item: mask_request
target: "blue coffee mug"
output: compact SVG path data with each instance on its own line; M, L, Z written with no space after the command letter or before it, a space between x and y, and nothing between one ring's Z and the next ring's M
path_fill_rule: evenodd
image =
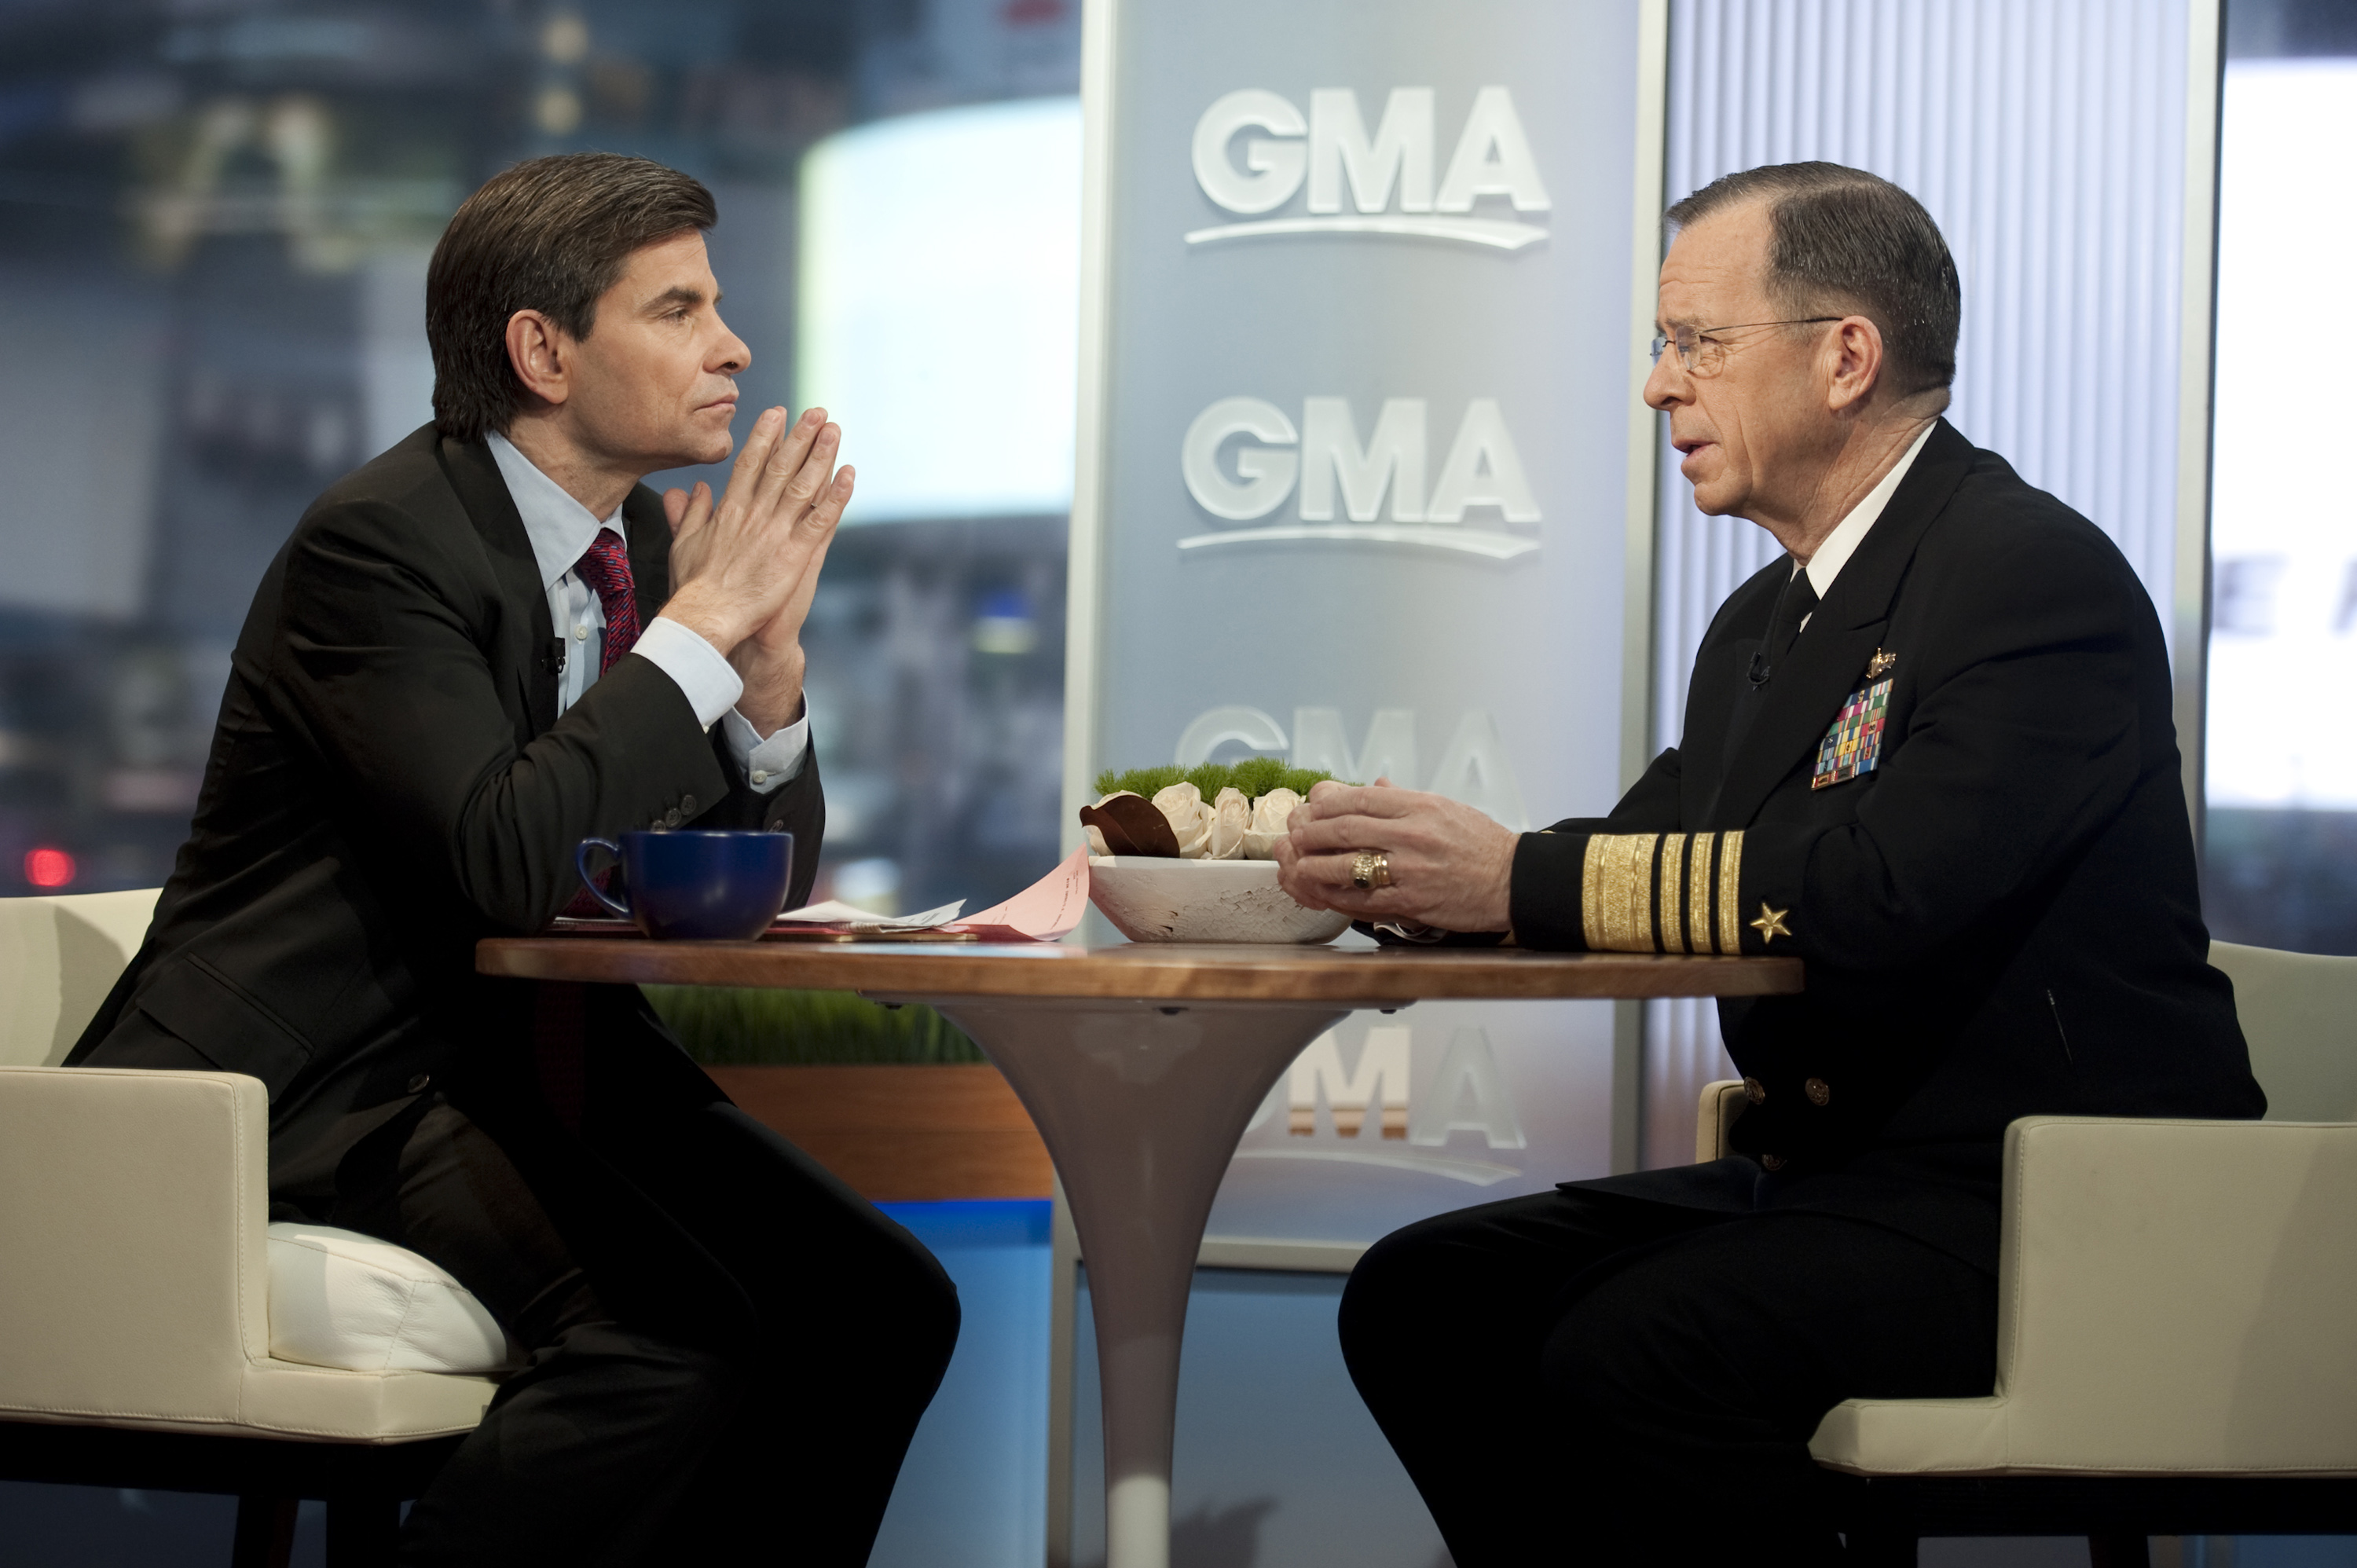
M614 912L630 919L650 938L660 940L750 940L759 937L783 908L792 874L793 834L775 832L636 831L621 833L619 843L601 838L584 839L576 850L576 871L594 896ZM594 881L587 860L591 848L602 848L620 858L627 901L616 898Z

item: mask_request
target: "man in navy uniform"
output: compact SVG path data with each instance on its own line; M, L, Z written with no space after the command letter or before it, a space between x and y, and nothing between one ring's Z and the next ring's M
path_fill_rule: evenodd
M1320 785L1277 853L1294 897L1351 912L1393 941L1509 941L1537 949L1794 955L1807 963L1803 994L1721 1002L1720 1028L1750 1101L1717 1163L1587 1181L1428 1219L1384 1239L1359 1264L1341 1306L1341 1334L1354 1380L1431 1507L1458 1568L1555 1562L1810 1563L1837 1557L1805 1444L1824 1412L1847 1396L1986 1396L1994 1386L2000 1140L2009 1122L2033 1112L2248 1118L2263 1113L2224 977L2209 968L2160 625L2131 566L2102 532L1944 422L1961 309L1956 271L1937 226L1908 193L1871 175L1819 162L1732 174L1672 207L1648 403L1663 412L1700 510L1758 522L1787 551L1720 607L1696 655L1680 746L1663 752L1609 814L1518 836L1467 807L1409 790Z

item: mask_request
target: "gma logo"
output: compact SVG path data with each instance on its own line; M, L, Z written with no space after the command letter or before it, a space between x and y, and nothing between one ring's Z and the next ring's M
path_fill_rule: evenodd
M1492 1186L1521 1172L1485 1155L1527 1148L1506 1079L1485 1031L1477 1026L1452 1030L1437 1066L1418 1088L1413 1077L1415 1032L1410 1026L1385 1023L1370 1026L1355 1055L1348 1054L1339 1031L1323 1033L1300 1055L1254 1121L1251 1131L1272 1130L1257 1140L1249 1135L1235 1156L1243 1161L1284 1160L1372 1165L1439 1176L1478 1186ZM1272 1128L1281 1111L1283 1133Z
M1385 398L1363 443L1350 399L1326 395L1305 397L1298 426L1280 407L1259 398L1237 396L1218 399L1192 419L1181 440L1180 475L1196 504L1224 522L1247 522L1267 516L1297 492L1297 523L1222 529L1179 540L1181 552L1268 542L1317 541L1406 544L1508 560L1537 551L1537 538L1501 528L1466 525L1468 510L1491 508L1505 523L1538 523L1544 517L1498 399L1472 397L1457 423L1436 472L1429 403L1424 397Z
M1254 220L1200 228L1184 235L1188 245L1200 245L1265 236L1343 233L1420 237L1513 252L1546 238L1547 229L1524 220L1472 217L1481 197L1502 197L1516 214L1549 211L1551 202L1509 89L1492 84L1479 89L1436 186L1435 91L1421 85L1392 88L1375 128L1369 132L1355 90L1345 87L1313 89L1308 115L1279 93L1258 88L1230 92L1211 103L1197 121L1191 142L1192 167L1199 188L1217 207ZM1306 212L1265 218L1290 202L1307 184Z

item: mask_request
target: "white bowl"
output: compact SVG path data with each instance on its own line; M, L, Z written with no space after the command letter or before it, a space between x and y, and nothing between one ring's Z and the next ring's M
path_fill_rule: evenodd
M1304 908L1280 888L1275 861L1185 860L1143 856L1091 856L1091 900L1124 935L1137 942L1323 943L1348 929L1351 918L1345 913Z

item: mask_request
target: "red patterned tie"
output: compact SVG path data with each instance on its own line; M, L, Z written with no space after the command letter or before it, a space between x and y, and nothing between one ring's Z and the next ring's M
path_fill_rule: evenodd
M640 634L633 579L623 539L612 529L601 529L595 542L575 567L576 574L597 593L606 622L598 672L601 677L632 647ZM576 894L562 913L574 918L603 918L608 913L586 888ZM611 868L598 874L599 886L610 885ZM577 1117L577 1089L574 1114Z
M634 644L640 633L630 567L624 541L613 529L602 529L574 571L597 593L606 620L599 672L602 677Z

